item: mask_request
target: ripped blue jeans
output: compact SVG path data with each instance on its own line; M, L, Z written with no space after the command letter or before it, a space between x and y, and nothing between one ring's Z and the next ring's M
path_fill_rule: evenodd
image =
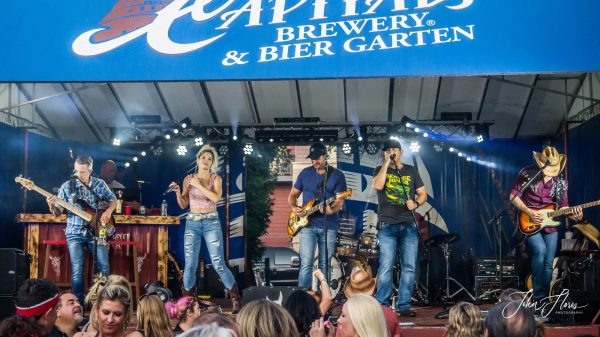
M196 280L196 274L203 238L207 247L213 266L227 289L231 289L235 284L235 278L225 263L224 259L223 236L219 219L216 213L213 217L197 220L193 220L192 215L189 215L186 220L186 225L184 235L184 244L185 264L183 282L185 289L190 290L195 286Z

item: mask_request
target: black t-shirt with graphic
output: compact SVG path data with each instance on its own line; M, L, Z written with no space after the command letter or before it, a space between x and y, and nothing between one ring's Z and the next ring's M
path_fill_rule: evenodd
M391 224L410 222L414 222L412 215L406 205L407 196L414 201L416 198L415 189L425 186L417 170L412 166L404 164L400 170L396 170L388 167L384 188L377 191L379 209L378 213L379 221L384 223ZM381 166L377 166L375 176L379 173Z

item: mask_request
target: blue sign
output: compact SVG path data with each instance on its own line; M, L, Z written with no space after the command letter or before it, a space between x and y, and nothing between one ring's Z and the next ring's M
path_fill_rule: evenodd
M600 34L596 34L600 1L586 0L563 1L559 0L335 0L143 0L95 1L10 1L4 4L1 21L0 44L4 50L0 64L0 81L113 81L265 79L502 74L600 70Z

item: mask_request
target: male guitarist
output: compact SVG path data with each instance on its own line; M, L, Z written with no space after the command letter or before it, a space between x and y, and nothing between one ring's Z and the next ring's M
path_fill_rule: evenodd
M75 159L73 177L62 184L58 192L58 196L53 196L46 198L49 208L53 215L58 216L64 211L57 203L58 198L76 206L78 200L82 200L96 210L98 202L92 191L99 197L108 200L109 204L107 209L99 214L99 224L108 223L116 206L116 197L105 182L101 179L91 176L93 165L93 159L89 156L80 156ZM82 304L84 300L84 292L83 275L85 258L84 253L84 247L87 247L88 251L93 251L95 237L83 219L73 213L67 213L67 226L65 232L70 257L72 273L72 290ZM96 248L96 261L98 265L99 272L105 275L109 275L109 262L107 246L98 244ZM88 189L83 184L87 185Z
M568 182L563 172L566 162L566 155L560 154L554 147L546 146L541 153L532 152L537 165L526 166L519 173L510 194L511 199L516 196L513 200L514 206L520 211L526 213L533 222L542 223L543 215L537 210L551 203L557 203L559 208L568 207ZM534 234L527 236L526 239L532 255L533 300L540 300L548 296L552 273L552 265L557 246L558 233L556 228L548 227ZM569 217L577 222L583 218L582 207L575 207ZM542 168L542 174L526 188L522 195L518 191Z
M319 269L324 271L332 268L325 268L326 263L329 264L334 252L339 217L338 213L343 205L343 198L338 198L331 204L310 216L310 225L300 230L300 258L301 262L298 285L303 288L310 288L312 284L313 264L316 246L318 243L319 255ZM316 143L311 145L309 154L307 158L311 159L312 166L303 169L299 174L288 198L288 202L293 212L300 216L306 216L305 211L297 203L299 196L303 194L303 205L315 197L315 203L322 202L338 193L346 191L346 180L343 172L332 167L327 164L328 155L325 145L321 143ZM325 252L325 243L327 247L327 259ZM325 182L325 195L322 193Z

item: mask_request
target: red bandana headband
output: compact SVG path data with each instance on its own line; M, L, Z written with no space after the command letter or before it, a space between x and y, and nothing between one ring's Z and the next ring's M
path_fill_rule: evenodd
M16 306L16 313L21 316L26 317L34 317L40 315L44 313L49 309L54 308L60 299L57 293L55 296L45 301L30 307L22 307Z

